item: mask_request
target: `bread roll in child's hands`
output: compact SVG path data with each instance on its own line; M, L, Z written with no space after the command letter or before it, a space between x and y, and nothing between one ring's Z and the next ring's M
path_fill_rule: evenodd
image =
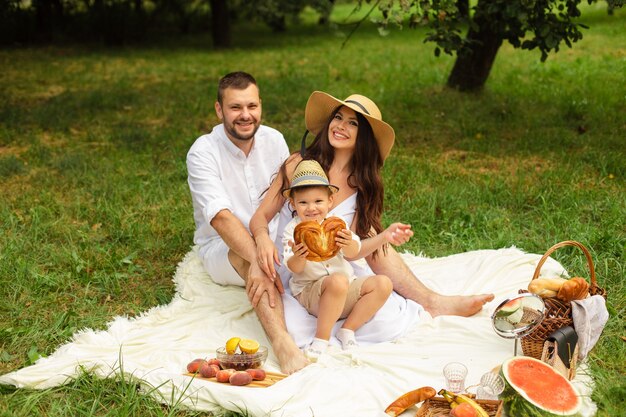
M340 230L346 229L346 223L341 219L337 217L329 217L320 224L315 221L304 221L298 224L294 230L294 241L296 245L302 242L306 243L309 253L306 260L318 262L329 259L336 255L340 248L335 241L335 237Z
M562 285L557 294L557 298L561 300L566 302L574 300L578 300L586 298L589 294L589 283L583 278L579 277L575 277L568 280Z

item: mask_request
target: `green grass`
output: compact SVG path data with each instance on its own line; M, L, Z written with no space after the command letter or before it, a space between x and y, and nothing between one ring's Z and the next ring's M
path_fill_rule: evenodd
M386 189L385 223L401 220L411 223L417 235L406 248L433 257L476 249L514 246L539 254L558 241L574 239L591 249L600 286L607 289L612 316L589 360L597 385L593 395L603 417L621 415L626 408L626 347L624 342L626 245L626 119L626 12L619 10L610 18L602 5L585 8L585 20L591 27L582 41L540 63L539 54L502 47L484 93L473 96L443 88L454 59L448 56L436 58L418 30L394 30L382 39L368 23L341 49L344 38L334 31L316 27L309 12L303 25L278 36L257 25L236 28L233 51L213 51L208 37L178 38L118 49L81 46L57 46L0 50L0 224L0 374L18 369L53 351L80 328L102 328L116 315L135 315L155 305L168 303L175 292L171 281L176 265L191 248L193 231L192 209L186 182L185 155L195 138L217 123L213 108L216 81L226 72L243 68L256 76L261 86L266 123L283 131L293 150L302 134L304 105L311 91L321 89L342 98L355 91L374 98L397 133L397 142L384 170ZM1 387L0 416L204 415L163 406L138 392L138 385L84 375L68 385L40 392ZM585 259L576 249L560 249L554 256L576 275L589 276ZM336 12L347 16L345 5Z

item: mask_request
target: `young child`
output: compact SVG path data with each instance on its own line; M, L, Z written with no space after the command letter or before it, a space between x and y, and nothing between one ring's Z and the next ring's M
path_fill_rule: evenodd
M317 161L304 160L296 167L291 183L291 187L283 191L283 195L288 198L297 215L286 227L283 234L284 254L284 261L293 275L289 282L289 286L294 297L306 308L309 313L317 317L317 327L314 341L305 350L305 355L314 362L327 348L334 324L341 318L347 319L336 335L344 350L357 346L354 332L372 318L375 313L381 308L391 294L393 287L391 280L386 275L376 275L365 277L356 277L353 268L345 258L356 259L370 254L361 252L361 240L347 228L338 232L336 238L336 244L342 249L332 258L319 262L313 262L306 259L308 252L305 242L295 245L293 236L296 225L302 221L313 220L322 224L333 204L333 194L339 191L337 187L330 184L324 171ZM394 233L410 226L395 223L375 237L368 238L368 247L379 248L388 242L394 242Z

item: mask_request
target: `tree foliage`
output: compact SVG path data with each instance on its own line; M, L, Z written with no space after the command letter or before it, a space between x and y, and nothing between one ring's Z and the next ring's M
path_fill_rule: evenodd
M359 5L365 2L379 8L383 17L377 21L383 29L392 24L413 27L426 26L429 30L424 41L436 43L434 52L438 57L442 52L457 55L457 65L461 64L463 68L458 69L458 77L454 78L454 69L448 83L455 87L470 90L481 88L485 82L498 49L503 41L507 41L516 48L531 50L538 49L541 53L541 60L545 62L550 52L558 52L563 43L569 47L584 36L581 30L588 28L579 22L581 0L478 0L467 8L467 0L359 0ZM610 9L623 6L624 0L608 0ZM473 79L470 83L463 83L463 70ZM472 74L472 70L485 70L487 74ZM598 0L587 0L591 4ZM485 47L488 51L481 51Z
M284 31L288 20L297 21L299 14L308 6L317 11L323 16L328 16L332 10L334 0L256 0L251 2L247 2L244 7L246 16L250 19L257 19L259 18L275 31Z
M102 41L108 44L119 44L129 41L137 41L154 34L167 33L188 33L196 31L208 31L210 24L210 8L208 0L33 0L29 1L17 0L0 0L0 43L5 44L65 41Z
M335 0L123 0L0 0L0 44L65 41L102 41L108 44L119 44L130 41L135 41L157 34L193 33L211 31L216 47L230 47L230 24L239 20L263 22L276 31L285 31L288 22L296 21L304 8L308 6L317 11L327 19Z

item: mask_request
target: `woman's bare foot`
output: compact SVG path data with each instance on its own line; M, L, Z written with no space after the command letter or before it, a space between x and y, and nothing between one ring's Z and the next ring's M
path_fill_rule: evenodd
M304 354L297 346L289 336L283 341L277 341L272 345L275 355L276 355L282 372L285 374L289 375L301 369L310 364L309 360L305 356Z
M441 315L455 315L468 317L480 312L484 304L493 300L494 298L494 294L484 294L465 296L447 296L435 294L431 298L430 303L424 307L433 317Z

